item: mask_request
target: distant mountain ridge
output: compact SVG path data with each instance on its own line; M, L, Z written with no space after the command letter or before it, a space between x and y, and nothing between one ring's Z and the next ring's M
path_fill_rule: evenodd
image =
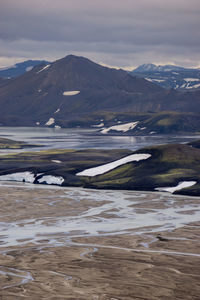
M140 78L144 78L149 81L159 85L160 86L166 89L176 89L185 90L200 89L200 69L198 68L186 68L178 66L170 65L166 65L162 66L153 64L143 64L132 71L130 72L131 74Z
M44 60L26 60L26 61L19 63L18 63L13 66L8 67L4 68L0 68L0 77L5 78L14 78L24 74L25 73L33 69L33 67L34 67L41 64L49 64L49 62Z
M133 70L135 72L169 72L173 71L190 70L194 70L192 69L188 69L183 67L172 65L157 65L149 63L150 64L144 64L140 66Z

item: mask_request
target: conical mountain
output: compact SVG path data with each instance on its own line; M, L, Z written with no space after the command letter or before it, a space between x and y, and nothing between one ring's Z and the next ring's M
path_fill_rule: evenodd
M146 112L149 110L157 111L168 108L177 96L176 93L163 90L162 88L141 78L134 77L122 70L118 70L105 67L91 61L86 58L70 55L49 64L43 64L35 67L27 73L19 77L12 79L0 86L0 104L1 108L0 117L0 123L4 125L20 125L32 126L36 124L45 125L59 124L59 121L68 120L74 120L90 113L103 111L122 112Z

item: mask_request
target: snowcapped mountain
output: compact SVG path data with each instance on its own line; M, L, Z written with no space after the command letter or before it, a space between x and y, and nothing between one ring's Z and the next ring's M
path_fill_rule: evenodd
M149 63L150 64L144 64L140 66L133 70L135 72L143 72L141 73L148 72L166 72L177 71L188 70L186 69L185 68L173 65L157 65Z
M154 64L143 64L137 68L132 71L131 74L138 77L143 78L153 83L157 84L166 89L170 89L191 90L200 89L200 69L185 68L177 66L172 65L158 66Z
M33 69L33 67L34 67L41 64L46 64L50 63L44 60L26 60L28 61L21 62L9 67L4 68L0 68L0 77L3 78L14 78L24 74L25 73Z

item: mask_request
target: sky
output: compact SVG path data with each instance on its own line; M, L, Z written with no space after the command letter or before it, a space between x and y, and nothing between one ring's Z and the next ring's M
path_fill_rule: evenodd
M132 69L144 63L167 64L173 64L188 67L200 67L200 0L76 0L0 0L0 68L29 59L44 59L52 61L63 57L69 54L84 56L96 62L111 66Z

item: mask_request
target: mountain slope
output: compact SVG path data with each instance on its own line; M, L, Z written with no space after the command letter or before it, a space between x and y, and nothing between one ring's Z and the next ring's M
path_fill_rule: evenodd
M107 68L97 64L85 58L70 55L49 65L43 65L37 66L29 72L15 79L11 80L0 88L0 102L1 108L0 121L3 125L13 123L16 125L32 125L38 122L43 125L51 118L64 119L70 119L86 113L101 110L108 110L112 111L129 110L131 106L137 104L139 111L140 100L162 92L161 88L143 79L138 78L134 78L125 71ZM77 91L77 93L72 95L69 92Z

